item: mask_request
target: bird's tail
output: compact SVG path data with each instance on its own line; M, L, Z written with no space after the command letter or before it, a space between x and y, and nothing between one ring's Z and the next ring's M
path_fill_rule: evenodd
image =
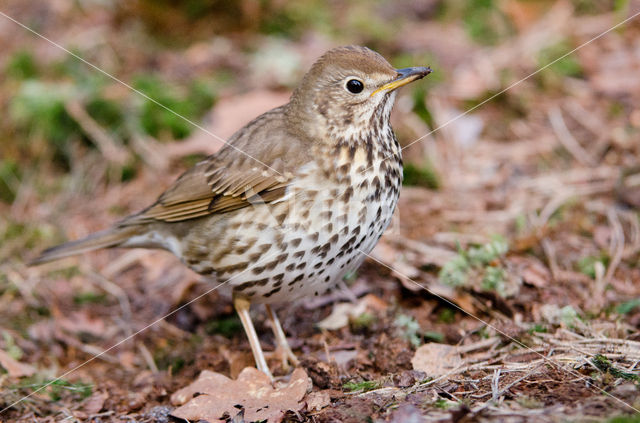
M103 248L108 248L120 246L134 236L140 233L140 227L134 226L129 226L116 227L91 234L84 238L59 245L46 249L36 258L28 264L35 265L52 261L90 251Z

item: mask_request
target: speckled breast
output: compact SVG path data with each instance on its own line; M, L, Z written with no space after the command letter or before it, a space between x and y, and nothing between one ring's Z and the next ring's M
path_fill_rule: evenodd
M324 158L309 163L301 168L282 199L268 204L256 204L237 212L230 218L227 227L239 227L234 233L225 234L226 242L234 245L225 254L213 260L218 280L232 286L234 295L244 296L256 303L274 303L288 301L304 296L320 295L328 291L347 273L357 268L364 258L363 254L371 251L390 222L397 203L402 177L402 166L399 147L390 129L386 142L356 147L345 144L336 146L333 154L320 154Z

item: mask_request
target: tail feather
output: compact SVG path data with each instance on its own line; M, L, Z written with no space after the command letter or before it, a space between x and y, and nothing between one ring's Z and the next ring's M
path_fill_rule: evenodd
M139 228L134 226L127 227L116 227L91 234L84 238L72 241L46 249L36 258L28 264L35 265L44 263L98 249L116 247L124 243L131 237L139 233Z

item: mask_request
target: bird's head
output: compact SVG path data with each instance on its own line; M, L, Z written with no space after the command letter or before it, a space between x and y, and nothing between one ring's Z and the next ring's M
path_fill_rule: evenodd
M331 49L315 62L297 89L293 92L288 112L289 117L296 120L299 127L303 127L307 135L316 138L335 137L337 133L342 138L348 138L371 126L388 124L391 110L395 99L395 89L428 75L432 70L427 67L416 67L401 69L395 69L379 54L365 47L347 46Z

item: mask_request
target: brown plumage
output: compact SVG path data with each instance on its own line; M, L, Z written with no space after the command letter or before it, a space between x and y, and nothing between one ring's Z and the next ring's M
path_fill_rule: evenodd
M291 301L300 296L324 292L362 261L363 255L372 249L389 222L397 201L402 175L400 149L389 123L396 88L423 77L431 71L427 68L393 69L383 57L366 48L351 46L330 50L314 64L292 96L289 103L261 115L234 134L222 149L187 171L149 207L123 220L110 229L44 251L33 263L40 263L99 248L114 247L162 248L172 252L195 271L232 286L234 302L246 331L259 368L270 375L248 313L250 303L265 303L279 343L287 358L296 362L269 304Z

